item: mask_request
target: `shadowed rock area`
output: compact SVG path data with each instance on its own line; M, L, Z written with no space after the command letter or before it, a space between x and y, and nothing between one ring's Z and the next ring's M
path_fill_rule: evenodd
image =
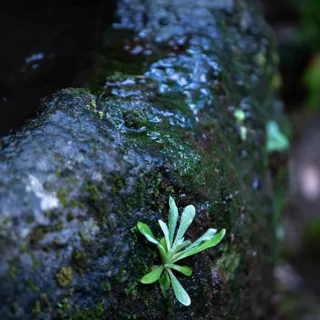
M99 60L87 87L96 93L102 80L107 83L105 94L97 100L95 96L83 89L66 89L43 101L38 118L29 122L16 134L2 139L0 154L0 314L5 319L264 319L270 305L274 245L274 227L264 145L266 121L275 117L277 102L274 97L273 76L276 72L277 57L270 32L251 1L186 1L131 1L118 1L117 20L112 29L106 30ZM177 275L193 301L188 308L178 303L172 292L163 298L158 284L142 285L139 281L152 265L161 262L158 253L136 230L137 221L142 221L150 226L157 237L161 234L157 219L167 220L169 194L175 198L180 211L188 204L196 206L196 219L185 234L188 239L195 240L210 227L227 229L227 235L218 246L184 260L183 264L194 269L191 277ZM245 112L245 120L241 123L233 114L237 108Z

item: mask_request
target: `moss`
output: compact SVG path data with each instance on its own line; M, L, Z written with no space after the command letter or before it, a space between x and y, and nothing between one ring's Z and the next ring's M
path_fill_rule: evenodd
M11 279L15 279L15 277L16 277L18 273L18 269L17 268L14 260L11 260L9 263L9 278Z
M67 216L67 221L70 222L74 220L75 219L75 215L72 213L68 213Z
M79 235L81 239L82 244L84 244L84 245L89 243L90 241L89 237L87 236L83 230L81 230L80 232L79 230Z
M125 269L121 269L117 275L117 281L119 281L119 283L124 283L127 279L127 271Z
M66 180L68 182L74 184L80 181L79 180L77 177L67 177Z
M96 201L98 198L99 191L97 186L94 185L90 183L89 183L87 184L86 184L84 188L87 193L88 193L88 197L90 201Z
M37 300L34 305L32 309L32 313L35 315L40 313L41 311L41 304L39 300Z
M90 94L90 90L89 89L79 88L65 88L67 89L62 89L61 91L56 94L59 94L61 92L65 94L69 94L75 97L79 96L80 95L86 95Z
M124 292L127 294L131 294L133 296L137 296L138 292L137 291L137 283L135 283L137 282L133 283L128 286L124 289Z
M59 190L58 189L57 196L58 198L61 203L65 206L67 206L67 202L68 192L67 188L63 188Z
M37 226L31 231L30 238L29 237L30 244L34 245L36 244L43 239L45 235L49 232L50 232L50 227L48 226L44 226L38 225L40 226Z
M44 237L47 233L51 232L55 232L60 231L62 230L64 226L63 222L59 221L61 222L57 222L55 225L51 226L44 226L40 225L35 227L32 231L29 238L29 241L31 245L35 245L39 243Z
M71 308L68 298L63 298L62 300L57 303L57 305L59 309L60 313L59 311L58 314L64 314Z
M24 245L21 245L20 248L20 252L22 253L31 251Z
M111 290L111 286L110 282L107 281L105 282L103 287L104 291L109 292Z
M240 261L240 254L235 252L231 252L233 253L227 253L222 256L216 263L217 268L221 270L227 274L231 279L239 265Z
M31 280L29 278L26 282L25 289L29 291L30 292L34 293L38 293L40 292L40 288Z
M40 296L43 301L48 301L48 295L45 293L41 293L41 295Z
M135 108L131 108L131 109L126 110L123 115L123 118L126 126L129 128L139 129L145 126L147 126L148 122L148 119L144 111L140 109Z
M70 318L73 320L105 320L105 311L103 306L102 303L98 303L97 305L91 308L87 308L82 311L80 311L75 314Z
M27 216L25 219L26 223L30 223L34 222L34 217L30 215L31 216Z
M54 247L58 247L60 243L60 239L58 237L54 237L53 241L53 245Z
M5 225L9 223L10 219L8 217L4 217L2 220L2 224Z
M63 222L59 221L61 222L56 223L52 228L50 231L60 231L62 230L64 225L63 226Z
M62 154L58 153L54 153L54 155L53 155L56 161L57 160L62 160L63 158Z
M125 178L119 175L114 175L112 179L112 186L111 191L112 195L116 195L124 186L126 183L126 182Z
M57 282L60 287L66 287L70 285L72 278L72 269L69 265L69 267L62 267L56 274L56 278Z
M69 204L68 206L71 208L78 208L82 209L86 206L84 204L79 201L75 199L72 199Z
M258 52L260 53L257 53L255 57L254 56L255 61L260 68L261 66L261 68L265 66L267 61L266 55L262 52Z
M87 253L84 251L77 250L73 250L72 257L72 265L73 269L80 272L81 271L87 268Z
M96 101L93 99L92 98L89 104L86 104L85 108L90 111L96 114L97 114L100 119L104 119L105 117L105 113L102 111L97 109Z
M39 269L40 261L40 260L35 258L34 255L31 255L32 257L34 270L38 270Z

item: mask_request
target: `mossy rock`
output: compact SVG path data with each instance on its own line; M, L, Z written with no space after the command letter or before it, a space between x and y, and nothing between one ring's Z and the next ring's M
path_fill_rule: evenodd
M28 123L14 135L2 138L0 153L0 244L1 257L0 278L0 314L3 319L255 319L265 313L271 300L274 233L264 142L266 121L274 117L275 100L272 82L276 69L276 56L272 37L251 1L184 1L183 6L174 0L168 7L163 1L154 1L153 5L144 8L138 0L118 2L118 19L114 29L105 33L115 33L116 47L109 41L100 50L112 54L113 66L129 65L131 60L135 73L107 69L105 75L120 71L107 79L108 87L104 96L96 102L96 97L84 89L65 89L55 94L52 99L44 99L38 118ZM183 261L193 269L192 277L178 277L193 301L190 307L179 305L171 290L165 299L158 285L143 285L138 281L159 259L158 253L136 230L137 221L146 222L157 236L161 234L157 219L167 221L169 195L173 196L180 210L192 203L196 208L196 219L185 235L193 241L210 227L227 229L227 235L220 245ZM241 125L247 128L246 138L241 137L234 110L241 108L246 116ZM264 63L257 63L255 57L262 55Z

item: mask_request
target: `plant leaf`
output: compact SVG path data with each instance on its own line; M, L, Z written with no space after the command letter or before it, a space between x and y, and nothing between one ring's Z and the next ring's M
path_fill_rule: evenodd
M165 298L166 296L166 290L170 288L170 284L171 284L170 278L167 270L165 270L164 273L163 272L160 278L159 277L159 282L162 293Z
M282 133L277 122L273 121L269 121L267 124L266 131L267 138L266 149L268 153L271 153L275 151L283 151L288 149L289 147L289 141L287 137Z
M217 230L212 228L209 228L205 233L194 242L188 247L185 249L188 250L195 247L200 245L203 242L209 240L216 234Z
M168 289L170 288L171 281L169 275L168 271L166 269L164 272L165 283L163 284L165 284L165 288Z
M175 240L173 245L173 249L175 249L175 247L178 242L183 236L188 228L192 222L194 218L195 214L195 207L192 205L188 205L184 210L182 214L180 223Z
M191 244L191 241L190 240L184 241L184 238L180 239L176 245L174 252L174 253L178 252L185 247Z
M137 225L139 231L145 236L148 241L157 245L159 244L159 242L155 237L149 227L145 224L141 222L138 222Z
M164 268L163 266L159 266L159 267L155 269L149 273L144 276L140 281L144 284L148 284L156 282L160 277Z
M165 283L165 279L163 278L159 278L158 283L159 281L161 291L164 297L166 297L166 292Z
M162 246L165 250L167 253L167 250L166 241L164 237L160 240L159 244L160 242L160 246L161 244Z
M169 235L169 231L167 226L162 220L158 220L160 226L163 232L165 237L167 250L166 249L167 253L169 251L171 246L170 244Z
M160 244L159 243L158 248L163 262L165 265L168 261L168 256L166 251L162 245Z
M170 269L169 268L168 272L170 276L173 289L174 292L176 297L179 302L186 306L188 306L191 304L191 300L188 294L174 275Z
M169 234L170 244L172 245L177 222L178 218L178 209L174 200L170 195L169 200L169 223L168 221L169 227Z
M173 256L172 261L172 262L176 262L180 260L195 254L213 246L217 245L223 238L227 230L223 229L217 234L213 236L211 239L204 242L199 246L194 248L188 249L188 248L181 252Z
M167 264L164 266L178 271L183 274L187 276L190 276L192 273L192 269L187 266L181 266L174 264Z

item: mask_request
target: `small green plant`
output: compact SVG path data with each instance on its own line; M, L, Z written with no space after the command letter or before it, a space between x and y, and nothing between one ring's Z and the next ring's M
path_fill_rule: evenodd
M289 147L289 142L288 138L284 135L280 129L278 124L274 121L269 121L267 124L266 130L266 134L267 138L266 147L267 153L271 153L275 151L286 151Z
M179 215L174 199L170 196L169 201L170 210L169 211L169 227L160 219L159 224L164 234L164 238L158 241L148 226L140 221L137 225L138 229L146 238L150 242L157 245L162 259L162 265L154 265L151 272L145 275L140 281L144 284L150 284L159 281L160 287L164 296L166 295L166 290L172 285L174 293L179 302L187 306L191 305L191 300L188 294L173 273L172 270L175 270L187 276L192 275L192 270L187 266L181 266L176 264L178 261L216 245L222 240L227 230L223 229L218 233L216 229L210 228L198 239L192 243L188 240L185 241L183 236L195 217L195 207L192 205L187 206L182 213L179 227L176 234L175 239L174 236Z

